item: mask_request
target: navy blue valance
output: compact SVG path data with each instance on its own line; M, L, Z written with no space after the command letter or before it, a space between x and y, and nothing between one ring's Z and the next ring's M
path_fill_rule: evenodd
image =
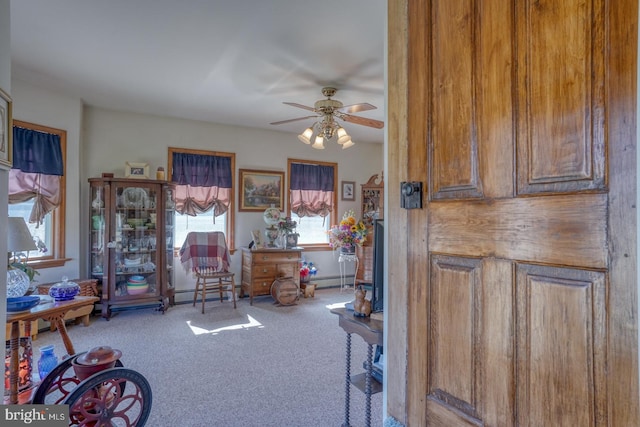
M13 168L18 169L26 173L36 173L48 175L64 176L64 165L61 145L59 135L52 134L13 126Z
M232 188L232 183L231 158L223 156L203 155L174 152L172 162L172 181L180 185L189 185L193 187L207 187Z
M332 166L308 164L304 163L291 163L290 190L310 190L328 192L333 192L334 188L334 167Z

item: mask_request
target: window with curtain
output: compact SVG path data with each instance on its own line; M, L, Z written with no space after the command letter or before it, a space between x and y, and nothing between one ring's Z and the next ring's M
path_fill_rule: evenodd
M225 233L230 250L234 249L233 238L233 229L234 217L233 213L235 154L202 150L185 149L170 147L168 154L169 163L168 168L171 179L175 184L175 199L176 203L175 222L175 246L180 247L189 231L221 231Z
M297 231L300 235L298 240L299 244L304 244L306 248L321 248L328 247L328 237L327 232L336 217L337 201L337 163L322 162L293 159L288 159L289 195L289 214L293 220L297 222Z
M38 262L38 268L63 265L64 261L64 206L66 139L66 131L14 120L13 125L13 167L9 172L8 207L9 216L19 216L24 218L38 246L38 250L29 252L29 260Z

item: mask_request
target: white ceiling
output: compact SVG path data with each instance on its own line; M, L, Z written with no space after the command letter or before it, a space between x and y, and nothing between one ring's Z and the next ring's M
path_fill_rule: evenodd
M386 0L54 0L11 0L11 44L12 74L16 78L82 99L85 104L105 108L290 132L292 138L315 121L311 119L275 126L268 123L309 115L310 111L282 104L286 101L312 106L316 100L323 99L322 86L333 86L339 89L335 97L346 105L367 102L379 108L354 115L384 121L384 51ZM384 131L349 123L342 123L355 142L383 142Z

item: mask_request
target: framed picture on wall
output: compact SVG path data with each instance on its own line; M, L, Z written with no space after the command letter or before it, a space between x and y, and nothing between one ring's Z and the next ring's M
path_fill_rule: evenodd
M12 166L13 137L12 120L12 99L4 90L0 89L0 124L1 122L0 131L0 168L9 170Z
M125 162L125 178L133 178L148 179L149 175L149 165L146 163L139 163Z
M351 181L342 181L341 183L342 193L341 200L344 201L354 201L355 199L355 182Z
M263 211L272 205L281 211L285 211L284 194L284 172L264 171L257 170L239 169L240 176L239 197L239 211Z

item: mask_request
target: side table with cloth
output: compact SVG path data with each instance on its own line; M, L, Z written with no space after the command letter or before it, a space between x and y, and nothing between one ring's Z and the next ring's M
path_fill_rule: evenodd
M219 292L221 303L223 299L223 291L225 287L230 287L232 302L236 309L236 299L234 273L230 271L230 255L223 232L215 231L213 232L189 232L179 252L181 263L185 271L193 273L196 278L196 287L194 293L193 306L195 306L199 292L201 293L202 305L203 314L207 290Z

